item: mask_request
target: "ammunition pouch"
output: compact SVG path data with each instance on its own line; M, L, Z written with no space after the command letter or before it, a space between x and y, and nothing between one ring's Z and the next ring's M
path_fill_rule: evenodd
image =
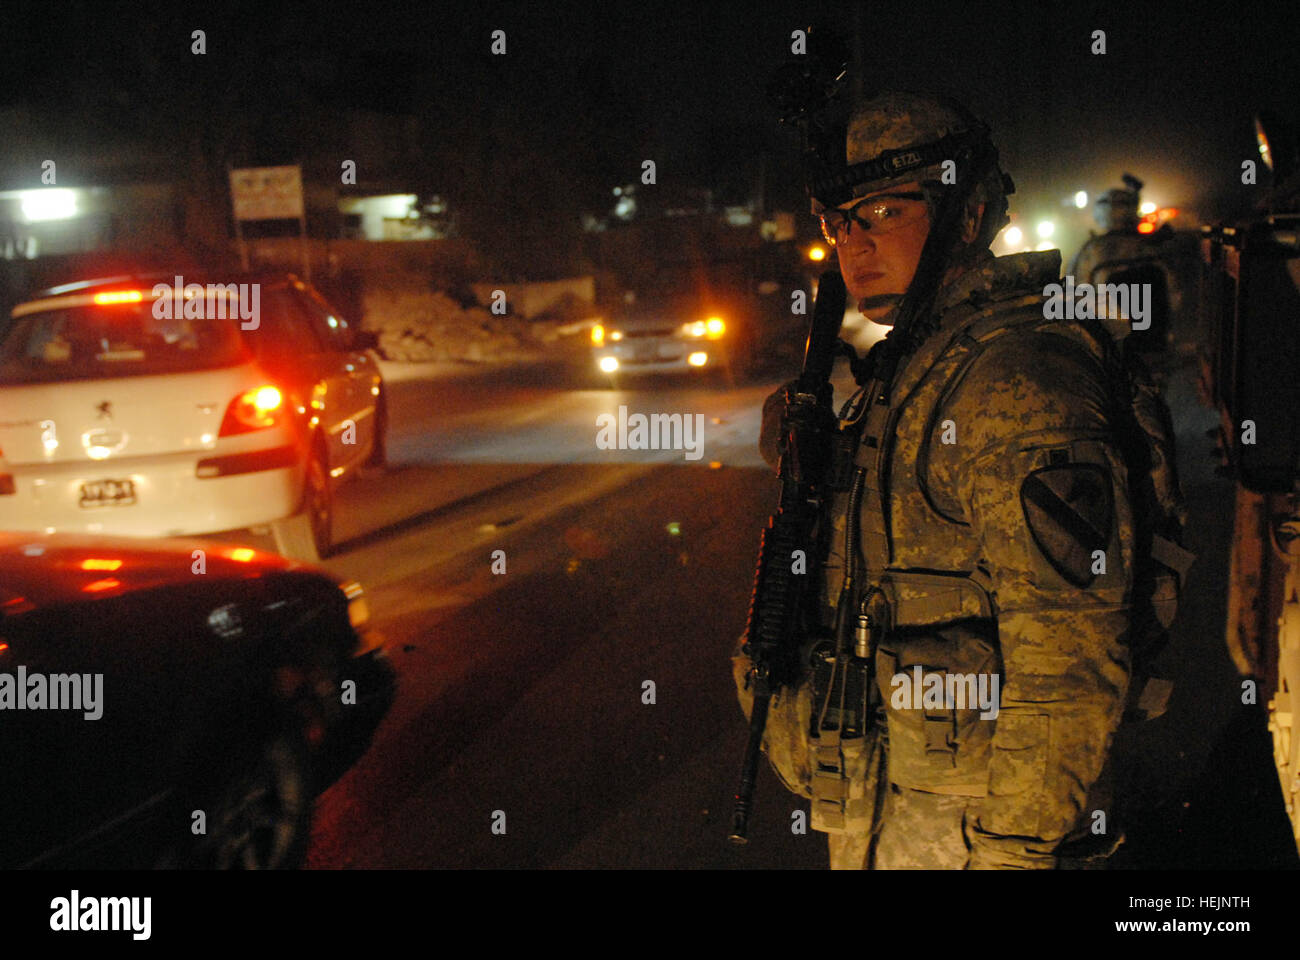
M881 576L880 593L885 597L889 613L889 623L876 652L875 669L888 727L890 781L906 788L944 794L981 797L987 792L988 770L1002 681L994 602L988 588L992 581L985 572L941 573L886 570Z
M891 618L887 628L936 626L955 621L969 619L995 620L996 612L991 593L992 579L984 570L955 573L945 573L886 570L881 574L879 588L886 598Z
M845 654L837 657L830 650L815 651L812 684L814 713L808 742L811 765L811 824L814 829L829 833L869 833L874 821L884 746L879 735L880 725L871 691L870 661Z
M929 792L976 796L985 793L993 723L981 721L980 690L995 715L1001 680L991 579L983 571L955 574L887 570L861 601L859 622L871 635L866 658L823 649L814 654L812 683L814 714L809 732L813 828L826 833L866 833L872 830L886 780ZM939 674L943 702L927 705L922 695L902 705L895 678L901 676L915 686L918 666L922 694L928 677ZM952 673L974 678L959 690L945 679ZM946 702L950 688L956 702Z

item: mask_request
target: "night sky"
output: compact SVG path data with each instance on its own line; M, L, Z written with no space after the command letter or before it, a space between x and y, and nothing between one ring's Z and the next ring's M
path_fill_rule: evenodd
M419 117L418 147L402 157L374 156L370 168L407 176L418 189L457 184L488 154L513 156L507 178L551 177L556 207L588 205L611 184L635 180L642 158L656 159L662 184L691 181L735 193L752 175L753 158L769 155L773 194L798 198L794 134L780 128L762 90L771 71L787 57L791 29L820 21L860 37L862 84L871 88L902 87L957 94L990 123L1023 199L1117 186L1120 172L1131 170L1147 181L1149 199L1193 208L1209 217L1247 208L1256 197L1239 183L1240 161L1252 156L1251 113L1261 106L1295 114L1297 27L1293 4L1018 4L781 4L700 6L663 4L417 4L392 7L250 3L187 11L172 4L6 4L0 63L0 107L26 107L49 124L46 144L0 143L0 177L6 186L34 185L29 156L67 144L96 143L128 153L141 139L164 144L189 122L206 121L203 145L253 163L332 154L332 121L344 107ZM508 34L507 56L489 55L489 34L498 27ZM208 56L189 54L189 32L207 30ZM1093 29L1106 30L1107 55L1089 53Z

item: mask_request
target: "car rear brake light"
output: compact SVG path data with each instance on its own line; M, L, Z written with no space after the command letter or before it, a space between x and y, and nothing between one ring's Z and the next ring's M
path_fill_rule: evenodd
M140 303L143 299L143 292L136 290L126 291L109 291L98 293L93 296L93 302L97 305L109 305L131 303Z
M228 407L219 432L219 436L228 436L272 427L278 423L284 408L283 397L279 389L270 385L263 385L246 391L233 399Z

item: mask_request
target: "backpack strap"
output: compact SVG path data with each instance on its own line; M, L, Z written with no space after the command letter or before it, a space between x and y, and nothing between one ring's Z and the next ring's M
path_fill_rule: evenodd
M1173 541L1155 533L1152 538L1151 549L1151 557L1165 566L1178 573L1180 586L1186 582L1187 574L1198 555L1187 550Z

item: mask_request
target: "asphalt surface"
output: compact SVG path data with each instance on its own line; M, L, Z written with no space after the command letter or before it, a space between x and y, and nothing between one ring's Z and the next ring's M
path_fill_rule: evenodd
M775 502L777 485L754 450L762 399L781 378L741 387L720 382L656 381L597 391L550 368L392 382L393 468L383 477L355 481L340 490L339 551L326 565L363 581L399 675L399 696L367 754L319 799L309 866L321 868L364 867L827 867L826 843L820 833L792 834L791 814L802 807L763 766L749 847L733 848L725 838L746 729L735 699L727 660L745 621L759 532ZM1182 483L1192 511L1191 546L1199 554L1169 647L1159 664L1176 687L1166 716L1121 730L1114 749L1115 819L1128 838L1112 864L1118 868L1295 867L1297 862L1274 773L1262 706L1243 707L1237 678L1222 641L1232 485L1214 474L1204 431L1216 421L1195 399L1189 365L1173 374L1168 391L1177 426ZM630 412L703 414L704 455L689 462L681 451L598 450L595 417L624 404ZM496 550L504 551L506 573L492 572Z

